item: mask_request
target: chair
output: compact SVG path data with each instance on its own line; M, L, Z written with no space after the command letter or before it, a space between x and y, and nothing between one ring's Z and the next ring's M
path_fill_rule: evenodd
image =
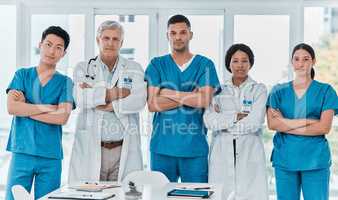
M138 189L142 189L142 186L147 185L149 185L153 187L162 187L169 183L169 181L167 177L163 174L161 172L153 171L135 171L130 173L123 179L122 184L124 189L128 189L128 185L130 181L133 182L134 182Z
M14 185L13 187L12 185L11 191L12 189L13 196L15 200L34 200L34 199L30 194L23 186L19 185Z

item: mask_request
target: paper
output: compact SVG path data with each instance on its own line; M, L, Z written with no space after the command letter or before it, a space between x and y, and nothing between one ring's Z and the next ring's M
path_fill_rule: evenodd
M57 191L52 193L48 198L51 199L77 199L98 200L105 200L115 196L115 194L106 192L88 192L72 191L68 190L70 191Z
M97 183L95 182L91 183L87 182L80 184L71 186L68 188L75 189L81 191L95 192L99 192L105 189L120 187L122 186L115 184Z

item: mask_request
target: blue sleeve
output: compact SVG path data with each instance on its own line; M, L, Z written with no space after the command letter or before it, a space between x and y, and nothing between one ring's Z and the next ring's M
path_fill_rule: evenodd
M6 94L7 93L11 90L16 90L20 91L24 93L25 92L24 89L25 72L24 69L20 69L16 71L14 76L12 80L6 90Z
M149 64L145 72L145 80L147 81L148 85L148 86L159 87L161 83L160 74L158 70L157 65L160 63L156 63L156 62L153 58Z
M211 60L207 60L206 64L205 62L205 67L203 73L199 78L197 82L199 88L200 87L210 86L212 87L216 89L216 90L219 89L220 85L216 70L215 71L215 66L213 62ZM202 64L204 64L203 62Z
M338 113L338 98L335 90L329 85L329 86L325 94L324 99L322 110L322 111L329 110L334 110L336 116Z
M267 100L266 107L270 107L274 109L279 109L280 107L280 96L279 89L278 85L277 85L273 87L269 95Z
M73 89L74 85L72 80L68 77L67 76L63 86L62 92L59 98L59 104L62 103L71 103L73 105L73 109L77 108L76 107L75 102L73 96Z

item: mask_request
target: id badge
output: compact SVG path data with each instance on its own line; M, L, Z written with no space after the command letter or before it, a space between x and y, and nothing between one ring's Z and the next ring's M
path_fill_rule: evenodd
M122 81L122 88L131 89L132 89L132 79L129 77L124 77Z
M244 113L250 113L252 108L252 100L250 100L244 99L242 103L242 107L241 112Z

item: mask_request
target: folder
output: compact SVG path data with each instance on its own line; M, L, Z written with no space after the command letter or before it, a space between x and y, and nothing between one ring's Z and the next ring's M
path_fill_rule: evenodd
M213 191L201 190L178 189L174 189L167 193L168 198L169 197L181 198L186 199L206 199L210 197L214 192Z

